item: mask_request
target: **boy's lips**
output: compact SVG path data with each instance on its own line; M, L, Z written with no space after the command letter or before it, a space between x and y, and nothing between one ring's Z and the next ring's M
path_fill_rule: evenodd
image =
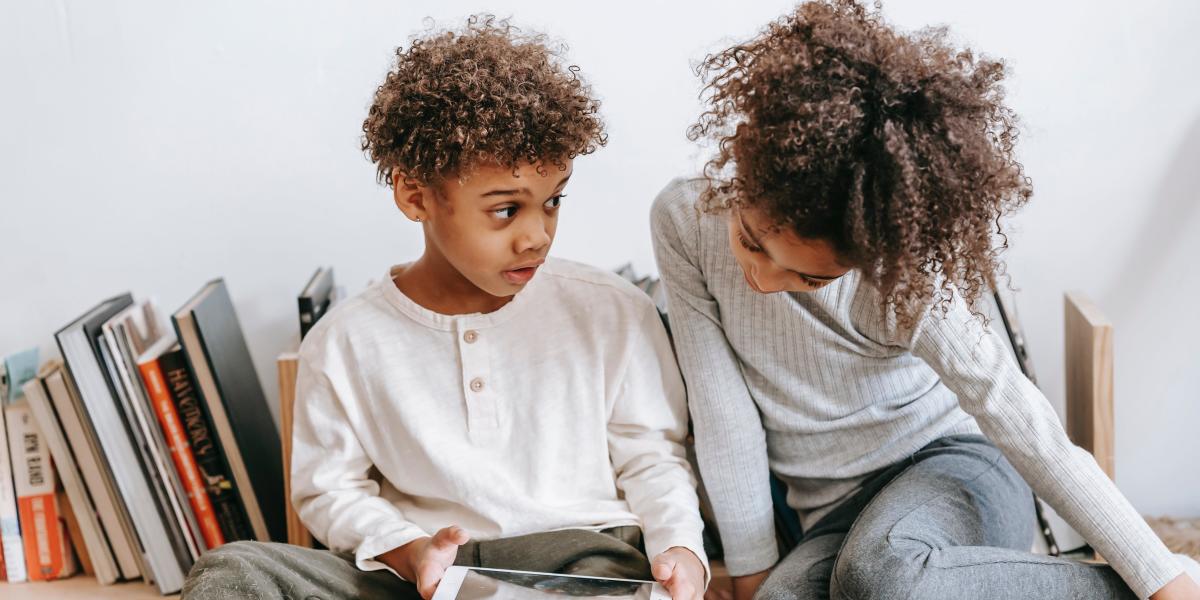
M540 260L515 268L503 271L502 274L507 281L515 285L522 285L527 283L531 280L539 266L544 263L544 260Z

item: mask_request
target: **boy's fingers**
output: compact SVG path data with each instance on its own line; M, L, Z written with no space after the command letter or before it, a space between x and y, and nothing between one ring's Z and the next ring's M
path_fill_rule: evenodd
M435 533L430 543L434 549L442 551L449 550L454 547L463 545L469 541L469 537L463 529L457 526L451 526L442 529Z
M692 586L685 582L679 581L670 592L673 600L694 600L694 590Z
M671 579L673 573L677 562L672 558L660 554L653 562L652 567L652 574L657 581L664 584Z
M444 571L435 566L432 565L419 568L417 575L417 586L420 594L424 600L431 600L440 582L441 576Z
M438 583L442 583L442 577L446 571L445 566L426 560L427 561L416 566L416 589L425 600L432 600L434 592L438 591Z

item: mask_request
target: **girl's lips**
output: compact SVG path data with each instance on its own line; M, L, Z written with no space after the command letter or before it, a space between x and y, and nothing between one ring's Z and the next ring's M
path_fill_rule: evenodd
M517 285L522 285L528 283L532 278L539 267L536 266L503 271L503 277L510 283Z

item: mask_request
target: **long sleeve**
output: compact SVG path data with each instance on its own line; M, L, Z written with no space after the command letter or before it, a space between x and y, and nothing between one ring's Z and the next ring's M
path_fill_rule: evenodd
M346 409L344 395L361 393L340 360L314 360L313 353L302 352L297 375L297 397L294 417L291 474L291 499L302 521L316 537L334 550L354 552L358 568L369 571L387 568L384 564L373 559L378 555L429 534L407 520L399 508L379 496L380 485L368 476L373 463L359 442Z
M758 409L745 384L739 363L722 329L720 309L706 288L705 279L698 265L698 231L694 219L684 218L675 211L684 187L672 183L657 197L651 214L655 253L661 277L668 290L668 311L680 368L686 382L699 468L711 502L725 552L725 562L730 575L737 576L766 570L777 562L778 557L765 434Z
M983 432L999 448L1040 497L1045 500L1098 550L1141 598L1147 597L1182 572L1181 566L1088 453L1071 443L1047 399L1019 370L1003 343L957 299L947 315L926 315L913 338L913 353L927 362L958 397L963 410L974 416Z
M609 447L618 487L622 490L631 510L641 521L647 556L651 559L671 547L685 547L697 555L708 573L708 561L703 548L703 523L699 513L696 483L687 460L683 444L687 434L686 398L669 342L654 306L648 300L632 349L621 372L608 424Z

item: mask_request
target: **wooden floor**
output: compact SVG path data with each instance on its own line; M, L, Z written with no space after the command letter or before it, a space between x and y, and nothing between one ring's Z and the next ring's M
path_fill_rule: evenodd
M4 600L72 600L95 599L145 600L165 598L159 594L156 588L139 581L102 586L92 577L80 575L64 580L52 582L29 582L16 584L0 583L0 597ZM175 595L166 598L179 598Z

